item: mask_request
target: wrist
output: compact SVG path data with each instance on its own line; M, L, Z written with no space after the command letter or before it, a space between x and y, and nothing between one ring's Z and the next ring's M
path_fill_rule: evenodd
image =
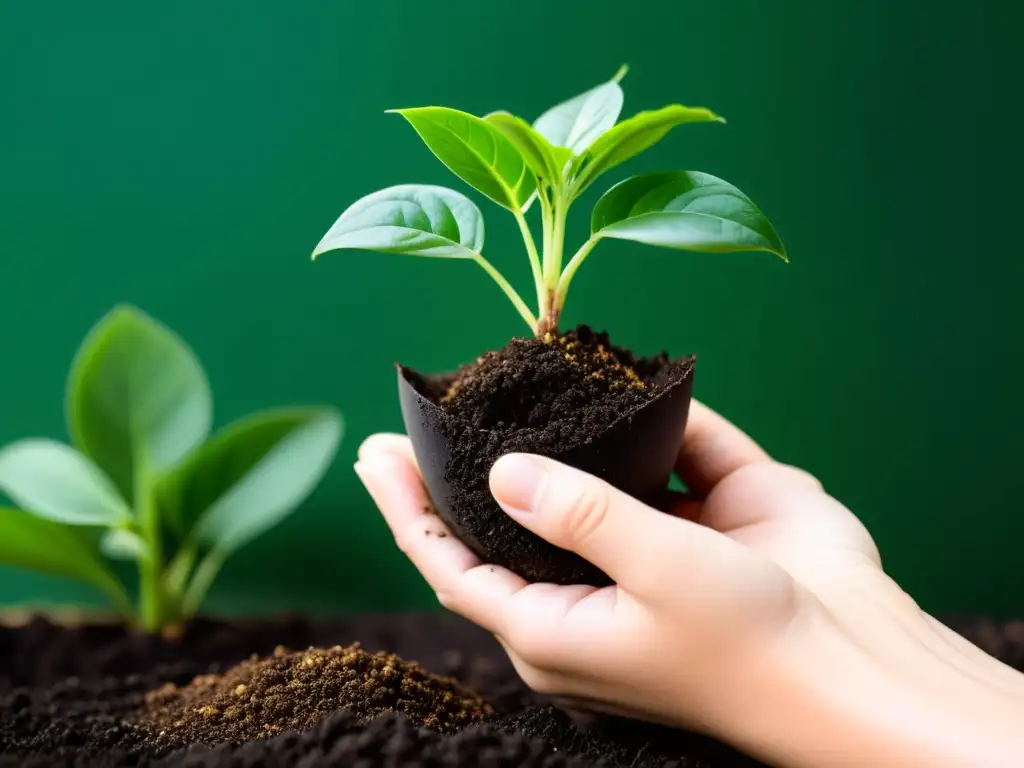
M931 639L896 632L885 639L885 657L852 638L825 615L819 615L802 630L800 640L763 654L754 677L756 694L733 706L741 732L728 735L734 744L772 763L800 768L849 768L873 765L956 766L971 765L1024 766L1024 677L1006 668L1015 679L990 665L991 657L966 653L936 632Z

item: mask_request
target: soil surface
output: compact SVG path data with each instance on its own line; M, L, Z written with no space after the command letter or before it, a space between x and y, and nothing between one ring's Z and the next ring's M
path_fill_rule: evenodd
M307 730L336 710L346 709L359 718L367 719L390 712L402 712L417 725L449 733L481 720L493 711L478 695L468 692L452 679L431 675L417 665L383 652L370 654L355 644L293 653L280 646L270 657L254 656L221 674L199 675L183 688L170 683L146 695L144 709L137 722L157 746L228 743L264 739L287 730Z
M615 718L600 718L584 727L523 686L492 636L447 613L359 617L331 622L282 621L238 624L200 621L177 642L129 634L115 627L65 629L40 620L18 629L0 628L0 750L0 768L155 766L301 766L308 768L331 765L388 766L547 766L551 768L675 766L679 768L749 768L759 764L706 737ZM391 685L375 704L364 701L355 709L339 709L338 686L321 676L321 696L295 696L301 703L298 727L288 726L296 716L295 706L276 710L283 730L259 741L246 740L253 732L232 732L225 718L211 717L224 743L183 747L197 712L175 721L171 712L226 704L239 685L274 687L291 674L315 684L300 665L306 654L274 653L276 637L294 646L326 648L318 654L341 661L347 649L330 650L358 639L367 650L396 649L401 658L419 661L415 666L386 655L372 657L359 651L344 667L381 672L388 663L423 687L404 698ZM494 709L479 722L460 727L458 710L465 709L468 721L483 713L482 698ZM439 689L451 692L458 705L434 695ZM155 728L162 720L171 726L162 739ZM459 689L429 673L459 680ZM432 699L437 707L432 714L424 706ZM438 730L422 726L432 717ZM252 652L268 659L252 663ZM216 676L195 682L196 675Z
M561 425L558 433L550 436L558 442L581 441L595 437L620 415L644 404L658 388L653 376L670 364L666 355L638 362L629 351L614 347L606 333L596 333L582 326L563 335L514 339L505 348L489 352L443 380L447 387L437 401L446 410L477 428L496 430L548 429L552 424Z
M758 768L760 764L707 737L619 718L599 717L587 721L571 717L522 686L494 639L478 628L445 613L358 617L330 622L308 622L299 619L248 623L196 622L179 642L129 634L116 627L65 629L41 620L22 628L0 628L0 768L163 766L167 768L325 766L511 766L558 768L654 768ZM296 696L303 706L275 710L284 729L262 740L244 741L253 733L221 733L226 743L179 747L191 737L179 729L174 738L153 739L153 726L176 709L227 705L240 685L269 692L297 678L308 688L322 686L320 695ZM1024 671L1024 623L953 620L951 626L993 655ZM331 661L365 681L391 664L390 683L369 686L383 695L354 709L331 710L347 697L341 674L312 675ZM434 695L439 688L450 691L472 718L482 714L483 720L461 727L448 702ZM310 653L274 652L277 638L297 647L322 646L309 667L301 665ZM484 713L479 699L422 670L457 679L489 701L495 711ZM403 658L420 660L422 668L386 654L374 656L350 645L358 637L366 649L397 649ZM436 730L421 726L432 716L425 706L432 700L435 706ZM268 658L252 662L251 653ZM214 677L195 682L196 674Z
M634 413L690 374L695 360L691 357L673 360L665 353L643 359L611 343L609 336L582 325L570 332L539 338L517 338L501 349L487 353L452 374L412 380L417 390L440 407L447 416L443 428L454 448L446 481L457 491L449 501L460 530L494 563L513 569L528 579L569 583L607 584L608 578L588 563L527 533L498 509L487 484L490 467L503 454L517 451L556 456L599 438L614 423ZM555 570L563 575L559 580L550 576Z

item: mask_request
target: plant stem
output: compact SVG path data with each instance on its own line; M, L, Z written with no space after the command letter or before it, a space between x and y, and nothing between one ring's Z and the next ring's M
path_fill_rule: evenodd
M473 258L490 276L499 286L511 301L520 315L532 331L536 327L537 321L533 314L518 293L498 270L480 254L475 254Z
M213 549L200 562L182 600L182 613L186 616L191 617L199 610L212 584L226 559L226 555L219 550Z
M555 296L555 302L560 311L564 306L567 293L572 280L577 270L598 242L600 238L590 238L580 247L566 266L558 281Z
M524 214L520 209L513 212L518 224L526 247L530 262L532 275L537 291L538 305L542 300L544 290L540 259L534 238ZM538 197L542 199L544 197L538 189Z
M568 205L561 195L556 195L551 208L551 231L549 240L546 244L544 256L543 275L545 286L550 290L555 290L561 270L565 235L565 228L568 209Z
M544 257L544 267L537 285L538 299L538 317L543 319L549 316L551 307L552 295L547 285L546 276L546 270L551 248L551 240L553 233L553 212L550 200L543 196L541 198L542 214L542 245ZM539 326L535 329L537 336L542 336L544 332Z
M144 629L151 632L157 631L162 624L164 611L161 578L163 558L159 522L148 472L143 468L136 472L135 483L135 505L142 536L148 546L151 557L139 559L140 595L140 618Z
M540 319L536 326L536 335L541 338L547 333L557 333L561 306L558 299L557 290L563 255L566 222L570 200L557 190L550 205L545 211L545 228L543 270L544 297L540 303Z
M177 552L170 562L164 574L164 587L168 595L180 603L186 588L198 555L198 547L194 538L190 537L180 545Z

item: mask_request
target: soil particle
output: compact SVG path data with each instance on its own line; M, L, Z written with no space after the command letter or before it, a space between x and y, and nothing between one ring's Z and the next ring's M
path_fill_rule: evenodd
M271 657L254 656L221 674L199 675L183 688L169 683L147 694L139 725L158 746L229 743L263 739L288 730L305 731L336 710L345 709L360 718L368 719L391 711L405 713L415 724L447 733L481 720L493 710L482 699L450 679L429 674L419 666L386 653L367 653L357 644L295 653L279 647Z

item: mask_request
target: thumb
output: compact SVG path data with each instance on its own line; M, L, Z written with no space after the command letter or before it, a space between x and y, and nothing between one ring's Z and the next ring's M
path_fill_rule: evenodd
M693 565L719 550L723 537L708 528L654 510L597 478L553 460L529 454L509 454L499 458L491 470L490 485L494 497L507 514L524 527L558 547L575 552L601 569L619 585L631 591L644 591L651 587L651 575L662 572L657 563L673 564L683 557Z

